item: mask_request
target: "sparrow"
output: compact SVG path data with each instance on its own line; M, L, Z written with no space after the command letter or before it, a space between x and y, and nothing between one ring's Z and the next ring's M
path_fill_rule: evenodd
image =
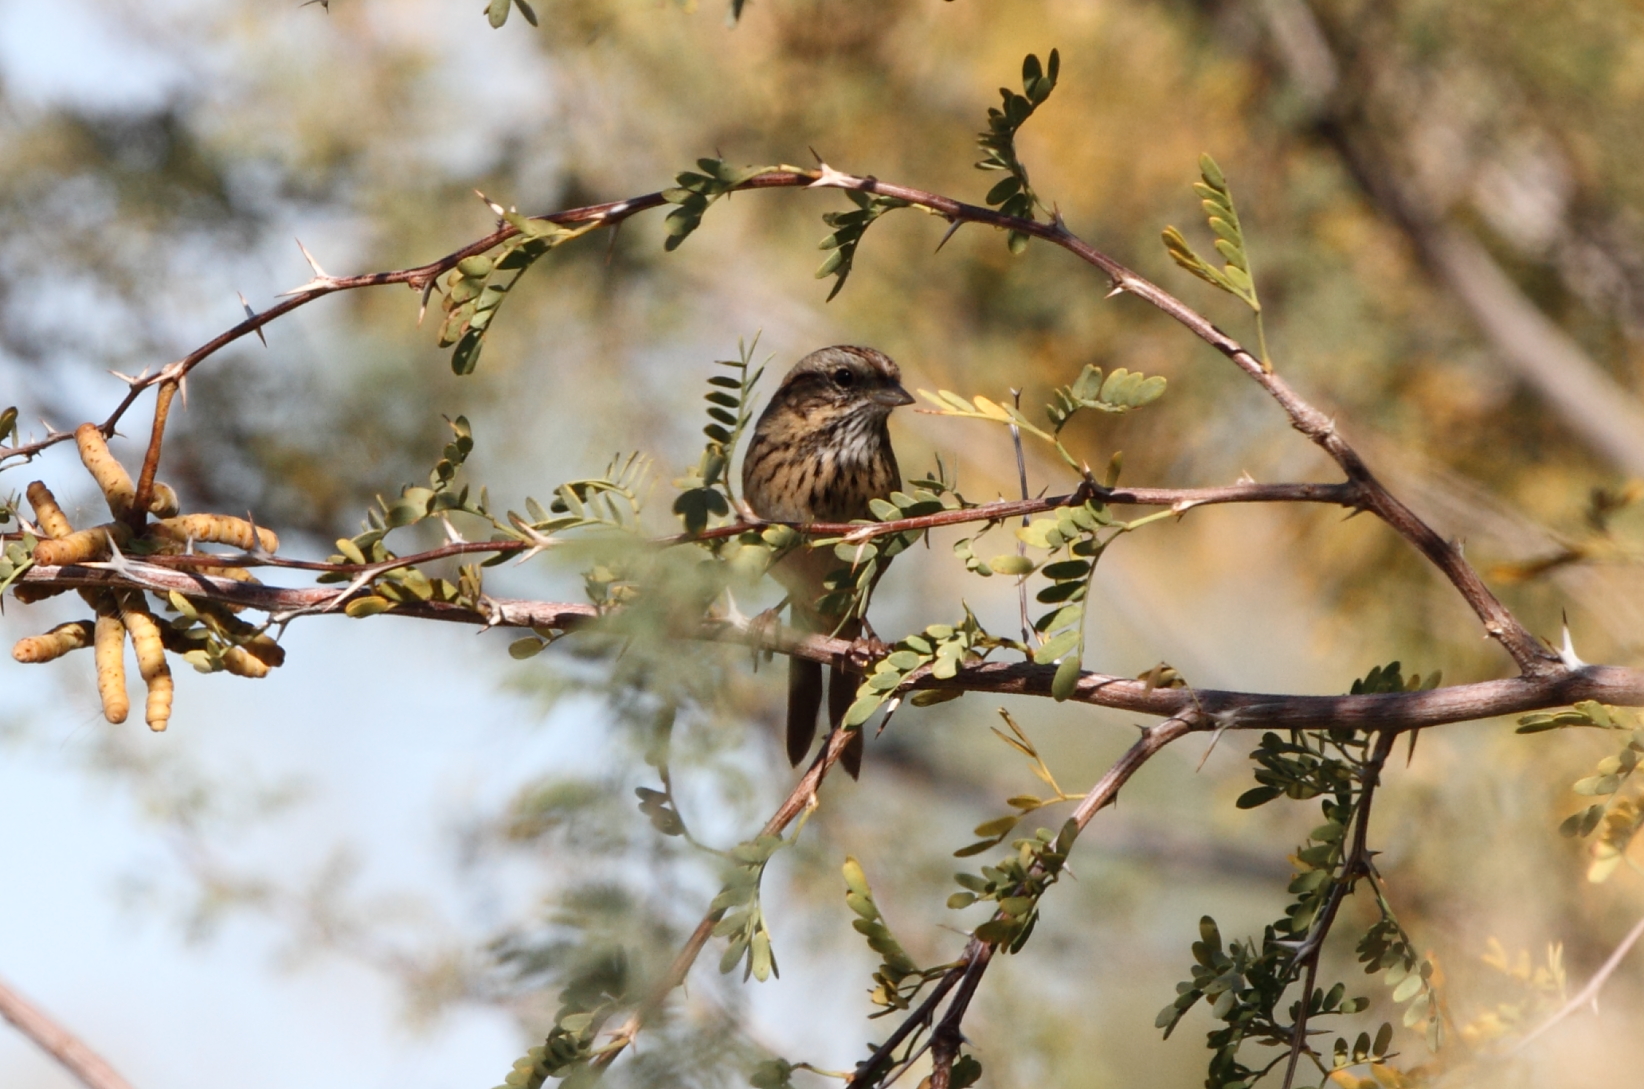
M867 347L832 346L807 354L787 373L755 425L744 459L742 474L743 497L754 514L768 521L792 523L842 522L871 517L870 501L895 491L902 485L886 422L892 410L914 400L901 385L899 367L885 354ZM778 561L772 573L788 591L794 627L855 640L862 631L862 620L823 612L818 606L828 574L849 566L835 556L833 549L800 547ZM824 689L822 664L790 657L786 735L787 755L794 766L804 759L813 742ZM828 669L827 702L830 727L837 729L856 692L857 680L836 665ZM859 773L864 741L860 733L841 754L841 763L854 779Z

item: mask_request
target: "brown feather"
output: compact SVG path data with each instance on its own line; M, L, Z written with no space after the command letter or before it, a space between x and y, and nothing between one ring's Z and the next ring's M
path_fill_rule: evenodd
M903 391L896 363L873 349L837 346L808 354L787 374L757 422L743 461L743 495L754 513L767 520L793 523L844 522L871 516L870 500L887 496L902 483L886 425L891 410L913 400ZM845 566L829 549L801 548L784 557L772 571L790 594L794 626L854 639L860 631L860 621L841 627L841 616L824 614L816 608L829 574ZM790 760L797 765L811 746L822 696L821 666L794 659L790 666L787 743ZM830 727L837 729L856 692L855 676L832 666L827 687ZM853 740L840 759L854 778L861 763L861 737Z

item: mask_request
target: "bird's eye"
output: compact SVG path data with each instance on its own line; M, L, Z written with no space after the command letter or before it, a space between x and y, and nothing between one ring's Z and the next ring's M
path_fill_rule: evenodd
M853 372L847 368L838 368L833 375L833 379L837 385L844 388L848 388L853 384L854 378Z

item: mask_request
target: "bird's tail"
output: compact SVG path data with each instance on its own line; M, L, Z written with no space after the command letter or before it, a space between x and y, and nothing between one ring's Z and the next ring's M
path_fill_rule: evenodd
M805 759L815 738L817 719L823 696L823 665L793 656L790 660L786 744L790 764L797 765ZM858 680L853 674L831 666L828 670L827 691L829 728L838 729L855 696ZM859 776L865 745L859 730L840 755L840 764L853 779Z
M815 737L817 718L823 698L823 669L822 664L795 656L790 658L786 740L788 756L792 765L798 765L806 756ZM830 705L830 720L834 718Z

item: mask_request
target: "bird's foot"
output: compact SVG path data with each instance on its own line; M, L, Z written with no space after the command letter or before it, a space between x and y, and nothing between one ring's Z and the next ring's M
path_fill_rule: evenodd
M746 620L744 626L749 635L753 664L756 671L762 654L768 660L771 651L764 645L780 630L781 612L788 603L786 599L775 606L767 609Z
M862 633L853 641L849 656L859 664L866 666L890 653L890 646L882 640L864 618L862 622Z

